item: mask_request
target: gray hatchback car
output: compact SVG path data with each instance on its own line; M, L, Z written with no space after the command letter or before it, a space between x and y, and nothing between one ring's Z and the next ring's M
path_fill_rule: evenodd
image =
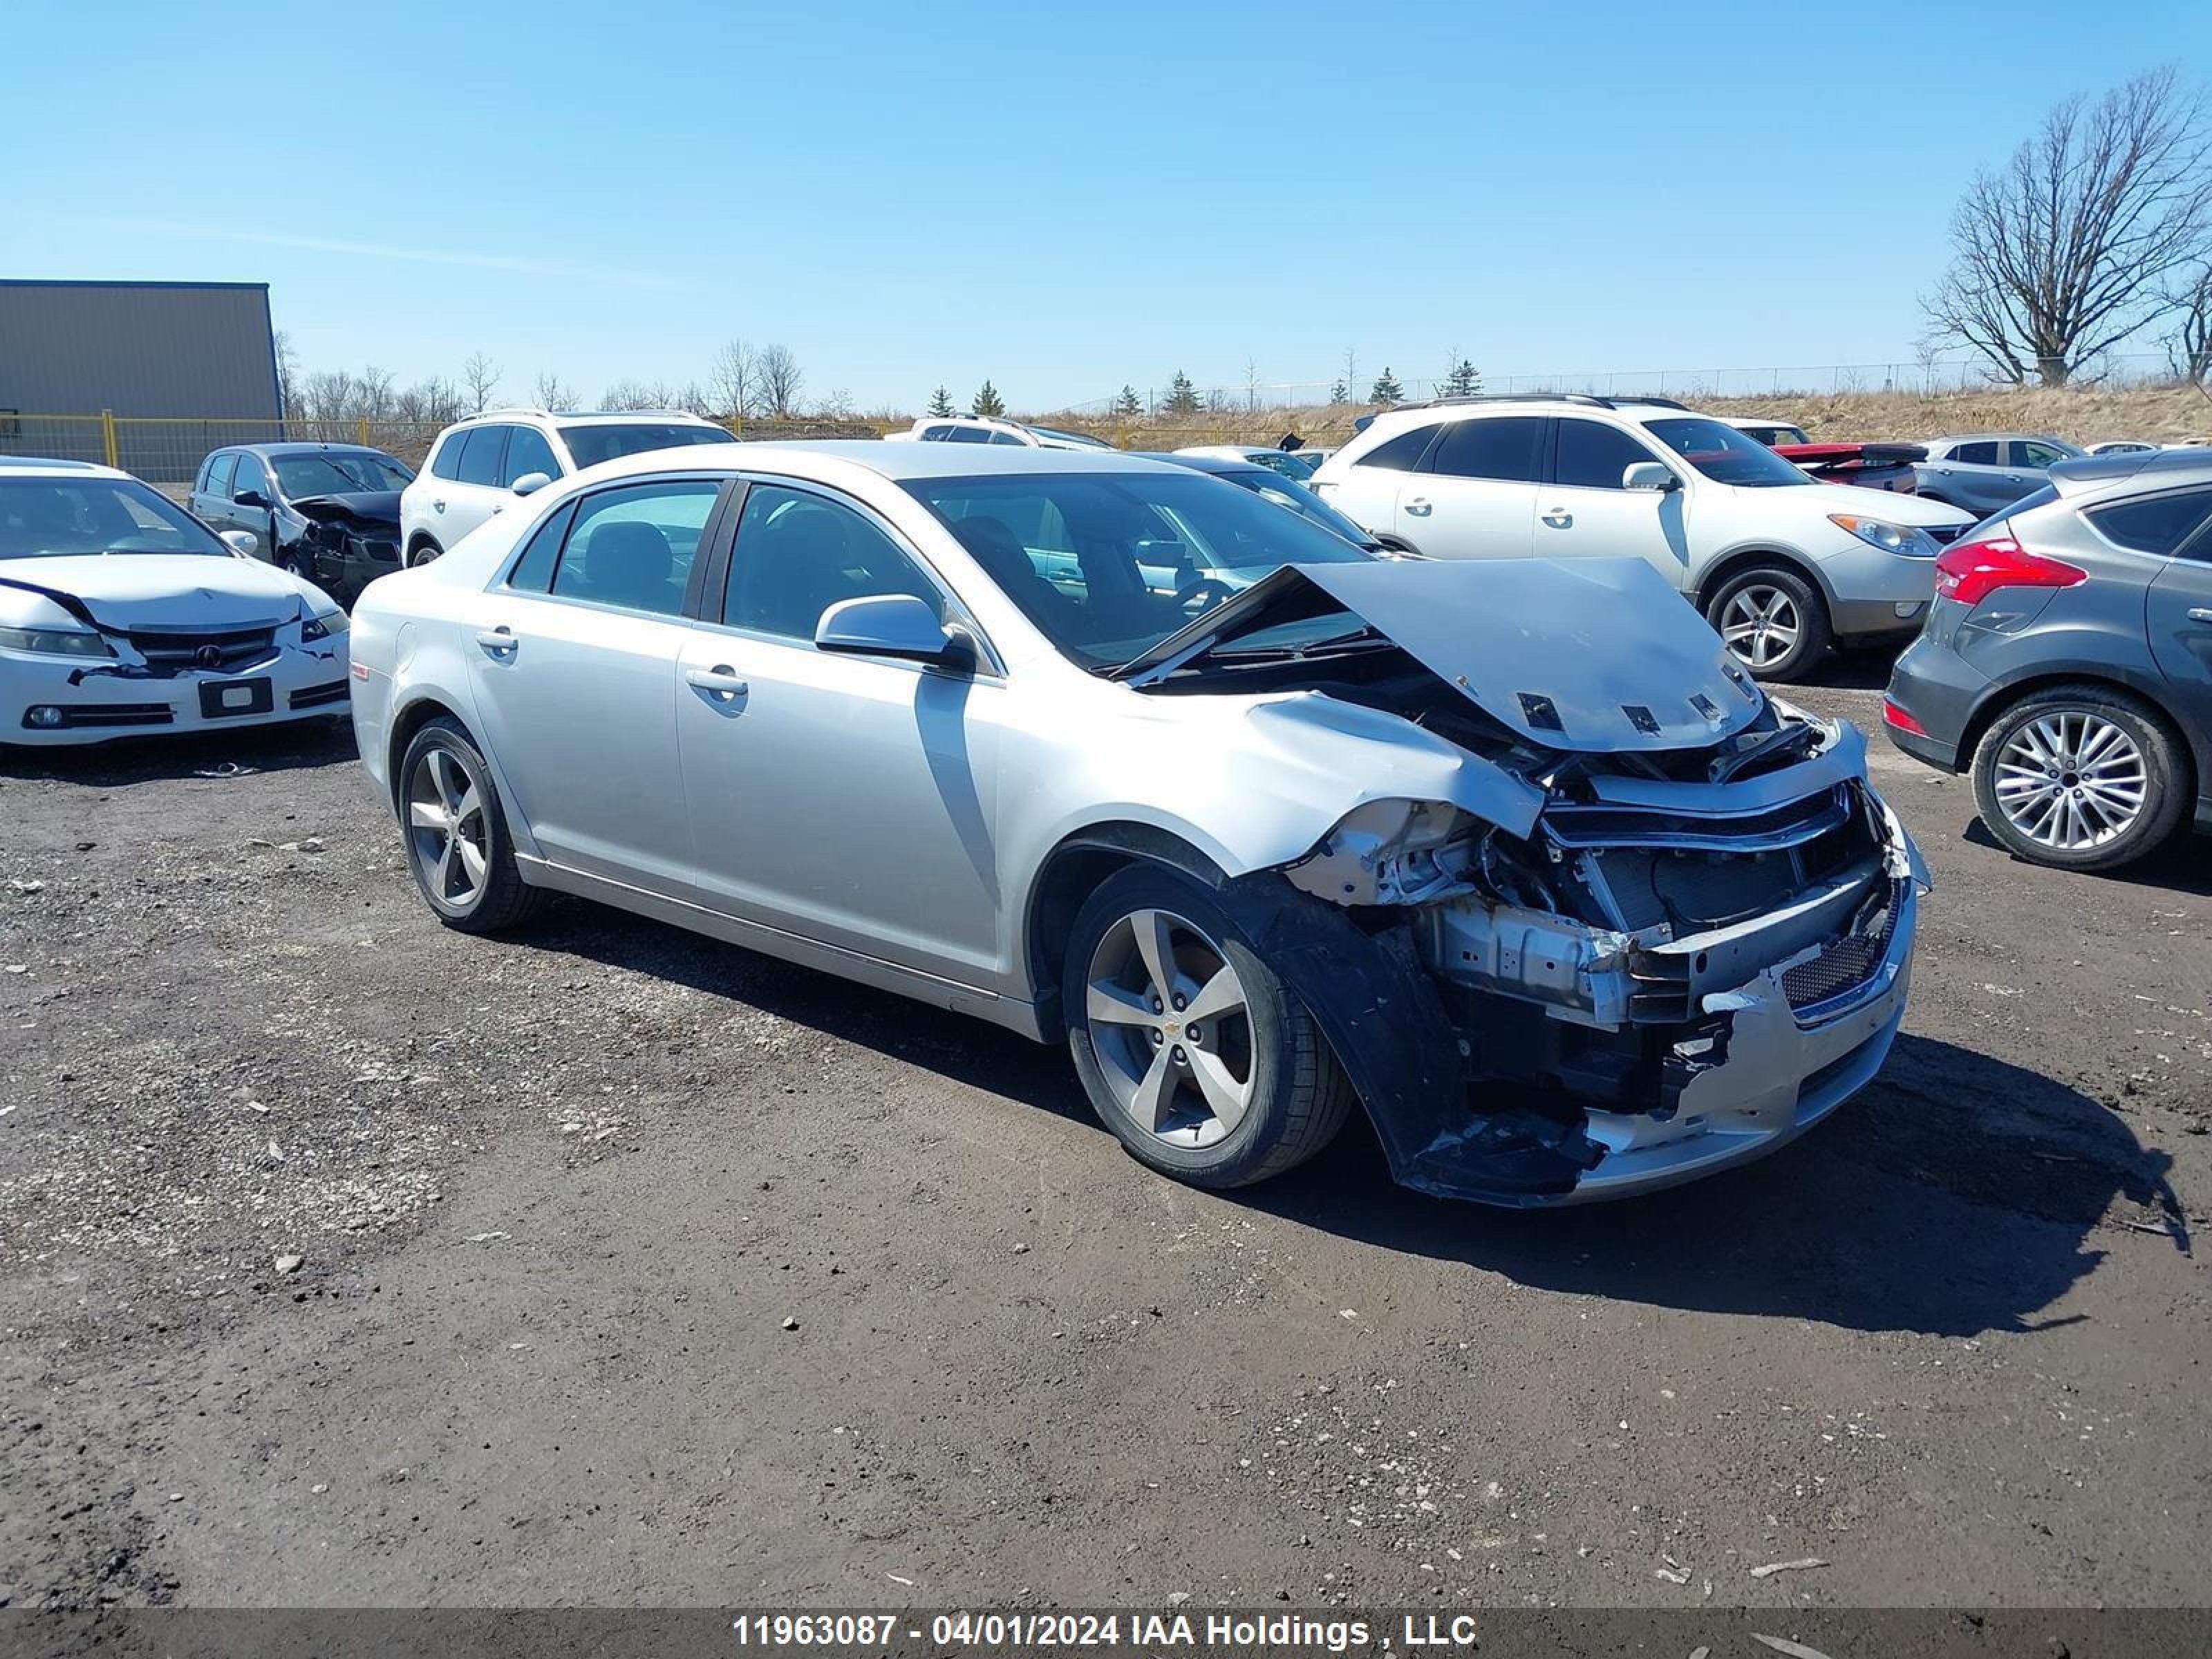
M1921 635L1897 662L1883 713L1892 742L1910 755L1950 771L1971 770L1981 817L1991 832L2020 857L2057 867L2094 871L2124 864L2153 850L2188 818L2212 831L2212 448L2074 459L2051 468L2046 485L1980 524L1938 558L1936 597Z

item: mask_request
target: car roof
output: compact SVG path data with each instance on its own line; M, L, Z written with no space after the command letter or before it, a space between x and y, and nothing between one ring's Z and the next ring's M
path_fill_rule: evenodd
M578 422L665 424L675 422L712 427L721 423L684 410L581 410L555 411L526 407L489 409L480 413L463 416L449 423L448 429L484 423L510 424L520 421L539 420L559 425Z
M775 471L796 460L808 471L826 461L860 468L895 482L914 479L1078 472L1173 472L1182 469L1119 451L1042 450L1024 447L932 445L873 440L824 440L744 443L734 450L720 446L646 452L599 464L577 476L597 479L668 471Z
M2003 430L1961 433L1913 441L1925 446L1972 441L2011 441L2057 442L2073 447L2070 442L2052 434Z
M221 451L251 453L264 458L273 459L334 453L386 456L386 453L373 447L350 443L298 441L270 443L246 443L221 446Z
M66 459L21 456L0 456L0 471L33 476L81 476L88 474L106 478L129 478L129 473L97 464Z
M2063 496L2076 499L2212 482L2212 447L2193 447L2081 457L2056 463L2046 475Z

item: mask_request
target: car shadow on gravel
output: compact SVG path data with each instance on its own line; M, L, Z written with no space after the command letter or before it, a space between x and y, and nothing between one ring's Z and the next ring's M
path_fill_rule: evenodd
M1960 832L1963 841L2005 856L2027 878L2108 883L2121 887L2154 888L2201 896L2212 896L2212 842L2185 830L2150 854L2128 865L2107 871L2081 872L2048 870L2015 855L1999 841L1978 816L1974 816Z
M2183 1251L2191 1248L2185 1219L2166 1180L2171 1158L2139 1144L2123 1120L2093 1099L2044 1075L1951 1043L1905 1035L1875 1085L1804 1139L1753 1167L1636 1200L1564 1210L1516 1212L1430 1198L1395 1185L1375 1135L1358 1115L1328 1152L1291 1176L1223 1196L1322 1233L1503 1273L1525 1285L1681 1309L1811 1320L1855 1329L1966 1336L1990 1331L2032 1331L2081 1316L2039 1316L2103 1260L2089 1237L2116 1204L2136 1206ZM1062 1048L580 901L563 901L520 942L644 973L736 1001L975 1088L1053 1113L1103 1135ZM1130 1181L1159 1180L1130 1162Z
M215 778L322 767L356 760L357 751L350 720L334 717L228 732L214 732L118 740L81 746L35 747L0 745L0 785L12 780L63 782L100 788L118 788L196 776Z
M2116 1204L2135 1206L2184 1254L2191 1247L2185 1217L2166 1179L2172 1158L2140 1144L2123 1120L2093 1099L2044 1075L1945 1042L1904 1036L1878 1080L1825 1125L1771 1158L1742 1170L1640 1199L1561 1211L1494 1211L1419 1196L1394 1187L1372 1134L1349 1135L1321 1163L1241 1197L1260 1209L1386 1248L1460 1261L1535 1287L1680 1309L1802 1319L1858 1330L1966 1337L1992 1331L2031 1332L2087 1316L2041 1315L2104 1260L2090 1237Z

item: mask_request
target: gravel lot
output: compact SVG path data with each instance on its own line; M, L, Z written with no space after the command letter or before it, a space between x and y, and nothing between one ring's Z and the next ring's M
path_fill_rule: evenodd
M2207 1283L2191 1242L2212 1190L2212 846L2197 842L2126 878L2073 878L2014 865L1973 825L1970 791L1878 749L1881 777L1935 868L1907 1036L1879 1083L1828 1128L1753 1170L1632 1205L1531 1216L1446 1205L1394 1188L1363 1129L1295 1177L1233 1197L1194 1193L1145 1173L1090 1119L1060 1052L577 902L517 939L472 941L434 926L339 732L0 759L0 1597L30 1605L817 1601L1263 1602L2065 1604L2201 1601L2212 1509ZM1880 666L1858 662L1802 700L1874 724Z

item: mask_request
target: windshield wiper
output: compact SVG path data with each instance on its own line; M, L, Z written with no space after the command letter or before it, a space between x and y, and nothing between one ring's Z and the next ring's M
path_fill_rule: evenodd
M1369 624L1357 629L1297 646L1220 648L1208 653L1212 659L1246 661L1273 660L1301 660L1348 651L1370 649L1378 647L1395 647L1395 642Z

